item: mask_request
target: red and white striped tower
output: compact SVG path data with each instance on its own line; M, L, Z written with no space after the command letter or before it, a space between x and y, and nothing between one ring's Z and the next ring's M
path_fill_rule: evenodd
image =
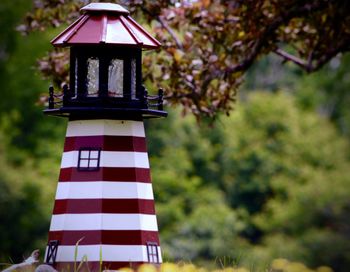
M115 270L122 267L134 267L143 263L162 263L150 171L143 120L145 118L167 116L162 107L162 91L156 96L149 96L141 84L141 48L157 48L161 45L129 16L129 12L117 4L95 3L82 8L83 15L52 41L54 46L71 46L71 58L70 87L64 87L62 101L57 100L54 90L50 88L49 108L43 112L50 115L69 117L59 178L45 259L47 263L54 265L58 269L73 270L75 264L85 259L84 267L88 266L91 271L98 271L102 268Z

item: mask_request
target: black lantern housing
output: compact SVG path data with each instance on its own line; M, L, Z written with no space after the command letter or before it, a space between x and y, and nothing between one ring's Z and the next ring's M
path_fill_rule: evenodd
M70 87L71 93L71 98L67 105L73 106L82 103L91 106L124 106L143 108L142 102L144 95L141 84L142 77L141 72L141 49L137 48L121 48L117 50L111 47L98 48L88 47L73 47L71 50Z
M44 111L46 114L71 117L85 115L103 117L105 116L119 118L134 116L138 118L145 118L166 116L168 114L163 109L163 91L159 90L157 95L149 96L146 89L142 86L142 49L151 49L160 47L160 43L151 36L129 16L129 12L120 6L115 4L93 3L81 9L86 13L53 40L52 45L59 47L70 46L70 85L64 87L62 96L55 94L53 88L50 88L49 107Z

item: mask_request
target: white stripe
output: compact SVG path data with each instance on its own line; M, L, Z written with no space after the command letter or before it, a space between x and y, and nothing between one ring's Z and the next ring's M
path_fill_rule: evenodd
M145 168L149 168L149 164L148 155L146 152L123 152L105 151L101 151L100 156L100 167L130 167ZM64 152L62 156L61 168L78 167L78 163L79 151L71 151L69 152Z
M156 217L155 215L141 214L107 214L99 213L97 214L66 214L52 215L51 222L50 231L71 230L135 230L156 231L158 230Z
M77 261L77 263L80 263L85 255L88 261L100 261L101 258L103 262L104 261L127 262L148 262L147 250L146 246L128 245L79 245L77 248L77 255L75 259L75 254L76 246L59 246L57 251L56 262L72 262ZM161 262L162 262L161 251L160 247L158 247L158 253ZM102 259L100 256L100 251L102 255Z
M56 194L56 199L135 199L148 199L152 200L154 199L152 187L152 183L130 182L113 182L98 181L94 182L58 182Z
M124 136L130 136L145 137L144 125L142 121L137 121L111 120L107 120L104 119L100 120L85 120L69 121L66 134L67 137L82 136L97 136L101 135Z

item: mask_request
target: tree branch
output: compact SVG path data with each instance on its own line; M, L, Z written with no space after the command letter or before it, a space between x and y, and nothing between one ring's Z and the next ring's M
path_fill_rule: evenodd
M183 47L182 43L175 33L169 26L165 20L160 16L156 16L158 17L156 18L164 29L165 29L174 40L176 44L179 49L183 50Z
M304 60L286 52L283 50L279 48L275 50L274 53L281 57L286 61L290 61L296 64L302 68L307 70L310 68L311 60L311 59L307 62Z
M161 25L163 29L165 29L174 40L176 44L179 49L183 50L183 46L182 43L175 33L161 15L153 14L150 10L146 9L143 5L140 5L141 10L148 15L158 21Z
M303 6L293 9L286 13L280 15L267 26L262 32L259 39L257 39L252 49L250 54L243 60L239 64L226 68L225 72L226 74L244 71L251 67L254 62L267 42L273 40L272 37L275 33L278 28L282 25L287 24L294 18L300 17L311 12L320 11L318 10L322 9L327 6L327 1L316 1L311 4L306 4Z
M284 59L285 61L289 61L294 63L303 69L308 73L314 72L318 70L323 67L323 65L327 63L340 52L348 50L350 46L349 47L349 42L350 41L346 40L344 42L335 47L334 47L327 52L315 61L315 60L311 51L307 61L304 60L286 52L279 48L274 51L274 53L278 55Z

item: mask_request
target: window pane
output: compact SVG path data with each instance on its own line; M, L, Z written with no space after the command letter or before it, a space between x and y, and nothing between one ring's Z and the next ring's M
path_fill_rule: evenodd
M93 159L97 159L99 154L99 151L97 150L94 151L94 150L90 152L90 158Z
M82 152L80 154L80 158L85 158L85 159L89 158L89 152L91 152L87 150L83 150L79 152Z
M88 162L90 161L86 160L80 160L80 165L78 166L83 167L85 168L88 167Z
M131 61L131 99L136 99L136 60L134 57Z
M123 60L119 59L112 59L110 63L108 73L108 95L112 97L123 97L123 79L124 65Z
M89 167L94 168L98 167L98 161L96 160L90 160L90 164Z
M90 97L96 97L98 96L99 82L99 62L98 58L89 58L87 61L88 70L87 75L87 90L88 94L86 94Z

